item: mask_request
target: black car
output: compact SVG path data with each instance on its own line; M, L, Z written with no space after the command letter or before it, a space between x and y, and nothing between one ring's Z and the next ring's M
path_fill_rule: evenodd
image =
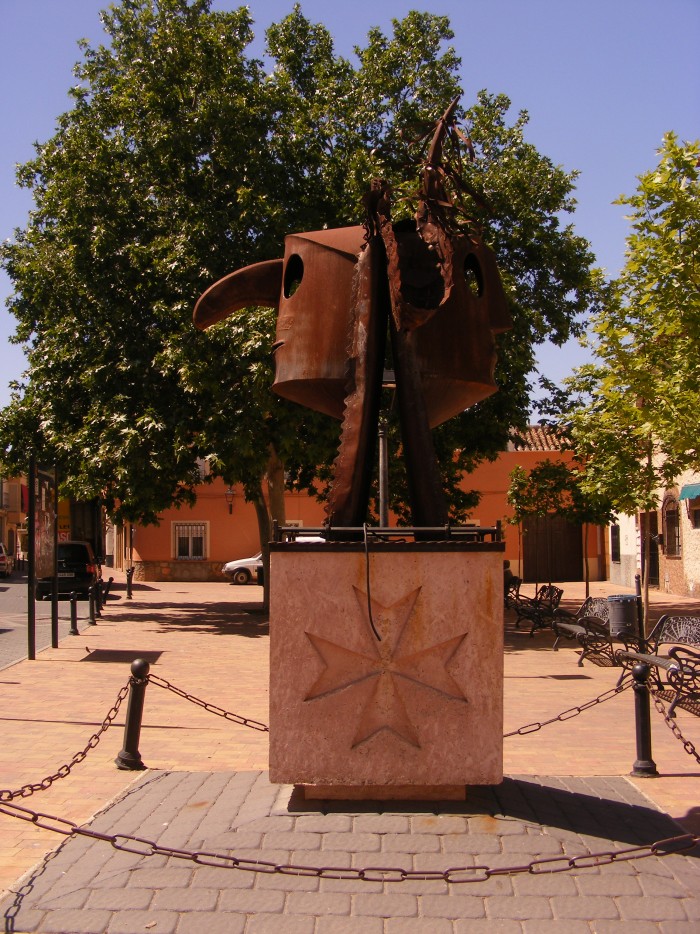
M101 568L95 557L91 544L83 541L59 542L57 553L57 574L58 592L62 594L75 593L86 596L91 586L101 579ZM52 596L52 579L44 577L38 580L36 586L36 592L37 600Z

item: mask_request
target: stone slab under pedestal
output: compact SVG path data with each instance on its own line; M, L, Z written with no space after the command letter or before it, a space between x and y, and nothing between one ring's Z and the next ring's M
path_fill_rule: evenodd
M368 555L361 544L283 544L271 546L270 627L270 777L272 782L306 786L306 797L463 799L466 784L495 784L502 781L503 615L503 546L499 543L391 543L370 546Z

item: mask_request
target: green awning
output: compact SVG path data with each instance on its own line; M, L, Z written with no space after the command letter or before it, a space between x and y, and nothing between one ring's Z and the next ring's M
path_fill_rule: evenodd
M691 500L700 497L700 483L685 484L681 489L679 500Z

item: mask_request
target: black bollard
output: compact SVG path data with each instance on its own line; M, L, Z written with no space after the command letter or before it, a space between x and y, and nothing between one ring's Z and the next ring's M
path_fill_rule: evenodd
M77 594L73 591L70 596L70 627L69 634L76 636L80 634L77 625Z
M636 748L637 757L630 774L635 777L654 777L659 775L652 755L650 706L650 698L647 683L650 671L650 666L642 661L634 665L632 672L634 682L633 687L635 702Z
M127 569L126 574L127 598L132 599L133 595L132 590L132 586L134 571L134 567Z
M102 582L101 592L102 596L102 604L104 607L107 603L108 597L114 578L113 576L110 576L106 584Z
M145 692L148 681L147 677L150 667L149 663L142 659L136 659L131 665L130 689L124 735L124 746L115 760L117 767L122 770L143 770L147 767L143 763L139 750L140 733L145 697Z
M89 604L88 621L89 625L96 625L95 614L95 597L94 584L88 589L88 600Z

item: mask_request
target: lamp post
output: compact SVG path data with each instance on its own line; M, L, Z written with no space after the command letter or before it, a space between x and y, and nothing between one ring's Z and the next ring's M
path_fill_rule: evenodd
M229 486L224 494L228 507L229 516L232 514L232 510L234 494L234 490Z

